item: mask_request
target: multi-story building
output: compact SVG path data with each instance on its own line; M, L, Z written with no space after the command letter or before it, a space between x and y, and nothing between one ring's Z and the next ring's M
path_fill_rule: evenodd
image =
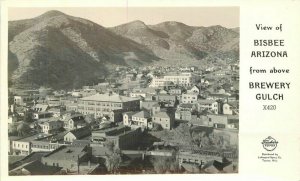
M207 100L203 99L205 100L200 99L199 101L198 99L198 109L199 111L208 110L214 112L212 113L218 114L219 109L218 108L218 102L214 100Z
M166 112L162 111L155 113L152 117L152 122L158 124L160 124L163 129L167 129L169 130L173 128L174 124L174 116L171 115Z
M193 104L197 103L198 95L197 93L185 93L187 94L182 94L182 95L181 99L182 103L191 103Z
M148 123L151 119L151 116L149 112L147 111L141 111L137 113L133 115L132 114L132 119L131 126L143 127L146 128L148 127Z
M50 119L40 124L43 133L48 134L54 133L54 132L59 130L59 129L64 127L64 122L59 120L60 119L56 118L52 117L54 118L48 118Z
M149 87L162 87L174 84L176 85L189 86L192 84L192 74L190 73L174 73L172 74L166 75L162 77L154 77L152 80L151 85L150 83Z
M109 93L105 94L97 94L92 96L81 98L78 102L78 112L79 112L85 115L89 114L93 114L96 118L97 117L109 116L112 110L124 110L124 112L129 111L135 111L140 109L140 100L136 98L127 97L125 96L121 96L117 94Z
M138 146L138 144L141 139L140 135L142 134L140 129L133 129L132 131L130 127L121 126L117 126L119 127L108 128L110 129L99 130L93 131L92 134L91 140L92 140L91 144L92 148L94 146L100 146L104 147L106 142L113 142L115 147L115 148L124 149L131 149L137 146Z
M18 105L25 106L29 104L32 104L34 99L36 98L34 96L23 94L25 95L18 95L14 96L14 104Z
M170 107L175 107L177 103L177 96L173 95L163 94L157 94L159 95L155 95L154 98L156 100L159 102L163 103L165 105L163 106Z

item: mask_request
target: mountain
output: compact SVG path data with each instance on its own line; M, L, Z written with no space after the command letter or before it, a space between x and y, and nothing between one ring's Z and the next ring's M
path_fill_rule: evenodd
M154 25L146 25L140 21L133 21L125 24L110 28L111 31L121 36L125 37L143 45L150 49L159 57L167 62L167 64L174 63L180 64L192 62L198 62L209 55L214 55L220 58L229 57L237 60L239 56L239 33L237 29L230 29L217 25L218 26L203 27L189 26L182 23L173 21L165 22Z
M50 87L56 89L76 88L86 84L97 82L97 78L108 75L116 66L135 66L156 65L154 64L179 66L186 65L198 65L202 66L216 59L221 60L230 58L233 60L237 60L239 56L239 29L230 29L220 26L203 27L189 26L179 22L170 21L161 23L154 25L147 25L141 21L135 21L109 28L104 27L88 20L76 17L70 16L58 11L49 11L39 16L31 19L14 21L10 21L8 25L8 64L9 82L13 87L28 88L37 88L41 86Z
M132 66L148 64L159 59L153 52L144 46L137 43L136 42L118 35L97 24L87 20L67 15L58 11L50 11L40 16L32 19L15 21L9 22L9 49L8 66L10 82L17 87L31 87L48 86L56 89L77 87L90 82L101 76L106 75L114 65Z

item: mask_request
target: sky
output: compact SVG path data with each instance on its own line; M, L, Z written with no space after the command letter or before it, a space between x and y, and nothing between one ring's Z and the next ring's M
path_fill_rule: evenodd
M232 28L239 27L239 7L127 7L69 7L60 8L50 7L44 8L39 7L35 8L23 8L25 7L18 8L14 7L8 9L8 20L16 20L33 18L42 14L50 10L57 10L69 15L84 18L92 21L106 27L110 27L115 26L126 23L136 20L140 20L144 22L149 25L157 24L166 21L174 21L181 22L188 25L193 26L205 26L220 25L228 28Z

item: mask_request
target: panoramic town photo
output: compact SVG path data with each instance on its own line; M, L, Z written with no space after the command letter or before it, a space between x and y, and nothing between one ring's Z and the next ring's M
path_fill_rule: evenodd
M8 8L8 160L9 176L36 175L98 175L121 174L215 174L238 173L239 167L239 37L239 7L95 7L27 8Z

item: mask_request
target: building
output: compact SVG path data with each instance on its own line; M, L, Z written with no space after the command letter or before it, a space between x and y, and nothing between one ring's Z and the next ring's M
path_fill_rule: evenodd
M41 161L44 165L49 166L51 166L62 167L63 169L76 170L76 172L80 163L89 161L91 154L91 148L90 150L88 146L84 146L64 145L66 146L62 146L48 154L42 157Z
M14 154L19 155L28 155L30 154L32 150L31 149L31 142L35 140L38 140L46 138L49 135L41 134L37 134L33 135L19 139L15 140L12 141L12 150Z
M40 125L42 129L42 131L43 133L48 134L54 133L60 129L63 128L64 124L64 122L59 120L58 118L50 118L50 119L38 125Z
M96 118L97 117L109 116L112 110L124 110L124 112L129 111L134 111L139 110L140 106L140 100L136 98L127 97L125 96L121 96L117 94L112 93L108 93L106 94L97 94L92 96L81 98L78 102L78 112L79 112L85 115L89 114L93 114Z
M9 171L9 175L11 176L30 175L50 175L59 174L59 172L61 169L60 167L54 166L47 166L43 164L39 161L35 160L28 163L26 163L16 168Z
M188 93L199 94L200 94L200 89L201 91L200 87L199 87L195 85L196 86L193 86L189 91L188 89Z
M122 126L117 126L119 127L115 127L107 129L93 131L92 133L91 140L92 138L91 144L92 148L94 146L98 146L105 147L105 143L109 142L113 142L116 149L117 148L118 148L122 150L127 149L133 149L137 147L141 139L141 129L131 129L130 127Z
M46 112L49 108L49 106L45 104L37 104L33 106L32 109L33 111L38 112Z
M147 128L148 126L148 122L152 121L151 120L151 116L149 112L147 111L141 111L133 115L132 116L131 126L136 127L140 127Z
M144 109L150 111L154 105L158 104L158 101L141 101L140 105L140 109L143 110Z
M160 77L155 77L153 78L151 83L150 83L149 87L162 87L172 85L172 84L184 86L190 86L192 83L192 74L190 73L171 73L171 74Z
M152 116L152 122L158 124L160 124L164 130L165 129L169 130L172 129L174 127L174 123L175 121L174 116L166 112L162 111L158 112Z
M215 128L230 129L238 129L239 127L239 120L238 115L215 115L209 114L211 115L207 115L209 119L210 122L212 122Z
M32 152L46 152L53 151L57 149L61 146L65 145L67 145L62 142L53 142L49 140L35 140L31 142L31 148Z
M175 113L175 119L179 120L190 121L192 118L192 112L190 110L182 109L177 109Z
M182 94L182 98L181 99L182 103L190 103L194 104L197 103L198 98L198 94L196 93L185 93L187 94Z
M34 119L38 119L49 118L53 115L52 114L51 112L36 112L32 114L33 118Z
M67 130L71 130L80 128L85 126L86 124L84 117L82 114L72 114L74 115L69 115L63 116L64 126L65 129Z
M35 99L35 97L28 94L21 94L23 95L18 95L14 96L14 104L18 105L25 106L29 104L32 104L34 99Z
M182 90L179 88L172 88L169 90L169 94L174 95L181 95L182 94Z
M209 100L202 99L198 100L198 109L199 111L208 110L214 113L214 114L218 114L218 102L217 102L214 100Z
M177 96L173 95L163 94L158 94L160 95L156 95L154 96L155 100L159 102L164 103L165 106L168 107L175 107L177 103Z
M67 133L66 134L64 137L64 141L67 142L71 143L75 140L81 139L91 135L91 130L88 126L77 129L72 130Z
M123 125L128 126L130 126L132 122L132 115L136 114L138 112L126 112L124 113L123 114Z
M233 106L229 105L231 104L225 103L224 103L222 107L223 109L223 114L230 115L234 114L233 113Z

